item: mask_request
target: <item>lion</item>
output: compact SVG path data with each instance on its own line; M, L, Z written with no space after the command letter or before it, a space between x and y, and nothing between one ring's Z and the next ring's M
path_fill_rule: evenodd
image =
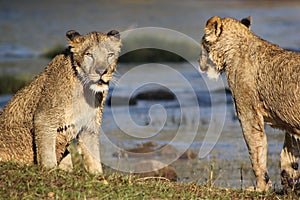
M221 73L225 72L242 130L248 149L252 166L256 179L256 188L251 188L260 191L265 191L269 189L272 184L268 173L267 164L267 139L264 127L265 122L271 126L285 131L285 139L282 151L280 156L281 176L281 181L285 191L289 188L297 188L300 176L298 162L300 155L299 147L300 129L300 53L286 50L257 36L250 30L251 22L251 17L245 18L240 21L232 18L221 18L218 16L214 16L207 21L205 28L205 33L202 39L201 44L202 53L200 59L200 71L210 72L210 76L215 77Z
M83 36L73 30L66 32L66 36L69 46L65 52L56 56L41 73L32 80L33 81L16 93L0 113L0 161L11 161L23 164L37 164L47 168L53 168L57 166L67 169L72 167L71 155L68 150L68 146L76 139L77 149L82 156L83 163L87 171L91 173L102 173L102 168L100 160L99 130L106 96L108 91L110 81L116 68L117 61L120 50L121 42L120 35L118 31L113 30L105 34L98 32L92 32Z

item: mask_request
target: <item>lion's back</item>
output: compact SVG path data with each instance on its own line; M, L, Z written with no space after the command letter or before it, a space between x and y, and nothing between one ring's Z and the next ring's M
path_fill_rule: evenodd
M49 95L47 93L55 91L55 87L49 86L50 83L58 83L59 74L53 74L59 71L59 67L68 63L63 55L58 55L46 68L44 71L35 78L26 86L17 92L8 103L1 112L0 117L0 161L6 161L13 160L22 163L33 163L35 160L35 148L33 130L33 121L34 115L41 103L41 99L44 99L44 104L40 106L45 106L47 103L47 98L42 98L46 96L54 97L55 93ZM62 93L64 91L60 90L58 91ZM64 73L63 69L60 73ZM60 75L63 76L67 75Z
M298 129L299 133L300 133L300 67L300 53L292 52L284 50L274 60L274 57L271 63L267 61L261 64L260 68L260 72L258 76L257 83L257 90L264 105L268 112L268 115L273 118L273 120L277 121L279 127L286 124L292 125L292 127Z
M33 118L33 114L36 108L37 103L39 99L42 88L42 84L44 77L41 75L33 80L30 84L26 86L22 89L17 92L8 103L1 112L0 119L0 160L4 161L13 160L18 160L18 162L26 163L34 161L34 154L32 146L32 141L33 141L31 133L33 126L32 120Z

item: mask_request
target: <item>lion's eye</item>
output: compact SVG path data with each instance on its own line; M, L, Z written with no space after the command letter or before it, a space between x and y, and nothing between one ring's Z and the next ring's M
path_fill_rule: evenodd
M108 53L108 57L113 57L115 54L113 52L109 52L111 53Z
M87 56L93 58L93 55L91 53L87 52L86 51L85 56Z
M107 61L110 65L111 64L114 62L114 58L115 54L113 52L109 52L107 55Z

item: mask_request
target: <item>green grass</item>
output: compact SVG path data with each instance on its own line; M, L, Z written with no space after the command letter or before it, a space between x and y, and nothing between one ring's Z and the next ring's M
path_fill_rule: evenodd
M191 183L173 182L160 178L141 178L131 175L122 174L118 172L110 173L103 175L91 175L80 169L76 169L72 172L67 172L56 169L52 170L45 170L35 165L23 166L17 164L0 162L0 199L89 199L87 198L96 199L290 199L294 197L280 195L274 192L268 192L263 194L254 192L249 192L232 189L220 188L212 186L208 183L201 184Z

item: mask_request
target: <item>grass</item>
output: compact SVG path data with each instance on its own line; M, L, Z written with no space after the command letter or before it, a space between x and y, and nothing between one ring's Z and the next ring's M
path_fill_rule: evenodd
M118 172L108 173L104 175L91 175L80 169L76 169L72 172L67 172L56 169L50 170L46 170L34 165L24 166L9 162L8 163L0 162L0 199L91 199L180 199L292 199L294 196L283 196L272 191L262 194L263 193L250 192L233 189L219 188L214 186L209 182L202 184L193 183L173 182L160 178L141 178L128 174L122 174Z

